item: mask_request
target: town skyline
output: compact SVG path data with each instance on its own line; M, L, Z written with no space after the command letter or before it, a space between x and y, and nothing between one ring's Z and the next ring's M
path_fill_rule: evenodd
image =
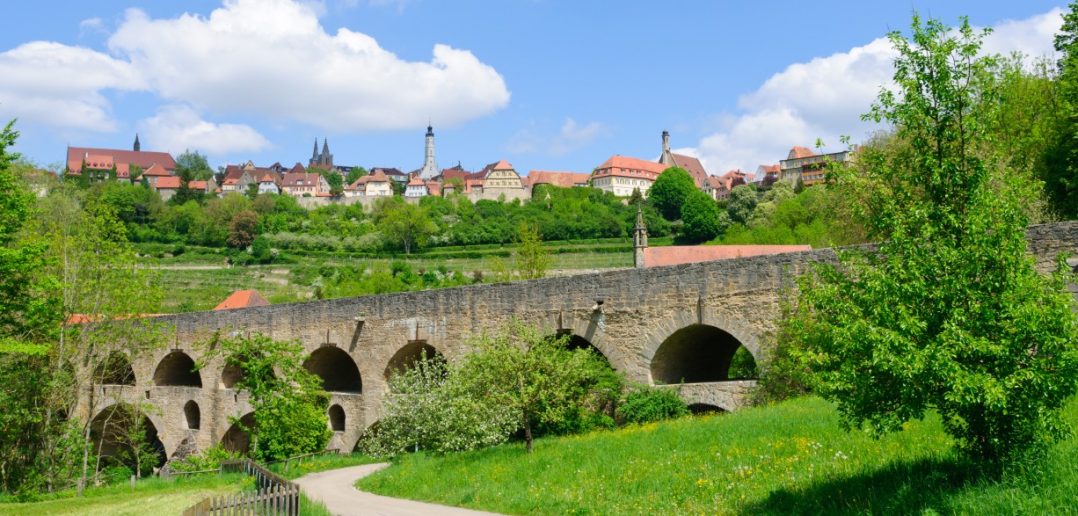
M445 169L460 162L468 171L505 158L523 173L534 169L588 172L612 154L654 160L660 153L656 134L669 129L675 151L699 157L711 174L777 163L792 146L813 146L821 138L827 151L841 150L840 134L862 141L866 131L857 118L891 72L885 31L906 26L910 8L947 20L968 9L964 3L922 2L872 13L872 24L857 23L867 14L849 5L820 14L787 6L774 18L768 46L737 43L700 32L705 24L679 13L656 13L657 22L679 20L689 33L645 34L617 45L619 55L610 55L610 44L563 31L561 43L541 38L527 45L520 37L509 42L467 30L432 30L434 19L466 19L460 26L470 30L493 15L474 13L469 3L447 18L447 6L415 2L380 4L347 2L295 3L283 0L251 7L247 2L202 2L125 12L122 1L67 8L49 29L16 22L40 16L39 7L21 7L11 14L18 28L0 37L0 89L0 116L17 119L23 136L16 150L42 166L63 162L62 146L127 148L137 132L146 147L174 154L193 149L207 155L214 167L251 161L259 165L305 163L312 140L328 138L338 163L413 169L423 166L422 132L429 121L438 133L439 166ZM315 79L297 82L303 89L266 101L241 99L247 93L256 98L256 89L219 87L212 96L194 80L173 87L165 84L159 56L175 56L199 63L188 47L148 47L143 40L151 31L210 29L214 21L229 15L268 27L289 9L300 23L279 25L279 32L314 36L332 57L356 58L345 46L362 47L406 73L436 73L431 80L445 89L410 104L376 89L330 95L329 103L372 104L381 100L398 111L385 117L341 109L301 110L317 104L278 107L292 96L316 95L340 85ZM1060 2L1027 2L1020 6L998 3L980 6L972 23L997 30L985 43L989 51L1049 56L1052 34L1057 30ZM648 13L636 6L614 14L587 6L572 6L573 24L602 21L641 22ZM553 17L567 4L542 3L507 6L504 29L527 26L526 16ZM807 24L855 24L840 36L820 32L813 40L798 43L785 30L794 14ZM762 9L693 5L705 20L768 20ZM37 82L56 78L25 72L44 63L60 63L66 73L63 87L42 88ZM655 70L653 76L615 80L617 70ZM257 78L268 72L254 64L247 72ZM745 27L730 25L727 32L743 36ZM159 81L142 76L148 70L163 75ZM609 55L611 63L593 60L596 54ZM686 74L663 72L666 63ZM737 66L735 73L719 72L723 66ZM221 35L220 46L237 44ZM281 93L270 86L265 95ZM56 36L55 25L67 28ZM289 71L287 58L279 70Z

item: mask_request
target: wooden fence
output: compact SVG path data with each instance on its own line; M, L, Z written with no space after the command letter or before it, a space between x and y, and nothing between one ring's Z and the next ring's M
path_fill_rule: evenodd
M228 461L221 464L221 472L242 472L255 478L255 491L209 497L196 504L184 511L184 516L208 515L280 515L295 516L299 514L300 490L298 485L286 480L248 459L238 461Z

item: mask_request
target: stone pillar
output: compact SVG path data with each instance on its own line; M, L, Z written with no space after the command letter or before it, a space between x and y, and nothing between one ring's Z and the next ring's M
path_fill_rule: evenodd
M635 268L645 268L645 250L648 246L647 239L647 231L642 212L642 204L637 204L637 214L636 223L633 230L634 264Z

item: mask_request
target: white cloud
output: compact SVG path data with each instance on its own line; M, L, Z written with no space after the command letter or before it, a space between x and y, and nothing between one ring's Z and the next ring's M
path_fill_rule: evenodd
M178 105L167 105L158 109L155 115L140 122L139 128L148 147L166 149L176 152L183 150L197 150L212 156L233 152L245 152L258 151L269 147L269 142L259 133L249 126L240 124L217 124L203 120L195 110L188 106Z
M327 35L310 5L287 0L230 0L206 17L184 15L174 19L151 19L140 10L129 9L122 24L109 40L109 48L126 57L144 73L154 90L167 99L185 102L217 112L252 114L301 122L332 130L375 130L419 127L431 119L440 125L451 125L487 114L507 105L510 95L501 76L493 68L479 61L471 52L437 44L430 62L409 62L380 47L371 36L341 28L335 35Z
M116 122L112 116L109 102L100 92L105 89L124 90L141 90L147 87L141 76L129 63L89 49L50 42L39 41L24 44L0 54L0 119L16 118L60 128L69 128L99 131L111 131L116 129Z
M332 131L357 131L423 127L429 119L442 126L456 124L491 113L507 105L511 96L501 75L470 52L441 44L434 45L430 61L407 61L380 47L372 37L345 29L328 35L317 19L323 3L297 0L227 0L207 17L187 14L167 19L153 19L140 10L131 9L108 40L109 54L84 48L46 42L32 42L0 54L0 113L59 127L115 130L105 90L148 90L170 102L186 104L212 113L254 116L279 121L297 121ZM99 19L88 19L79 24L84 30L103 26Z
M573 118L566 118L558 133L552 136L545 136L536 131L534 123L518 131L511 137L505 147L508 152L519 154L542 153L553 156L561 156L586 147L607 131L603 124L594 121L579 125Z
M739 113L721 115L717 131L702 138L697 146L686 151L698 155L711 173L718 174L735 167L751 172L760 164L773 164L784 158L791 147L797 145L812 147L818 138L825 142L827 150L840 150L839 136L848 135L857 140L863 138L872 127L860 121L859 116L867 111L881 88L891 84L895 52L886 38L879 38L865 45L826 57L815 58L806 63L795 63L766 80L758 89L741 97L738 102ZM1061 25L1061 9L1054 10L1024 20L1000 22L986 39L983 47L987 53L1008 53L1019 50L1029 56L1042 57L1051 54L1053 37Z
M82 20L79 22L80 36L90 32L99 33L106 33L104 21L99 17L95 17Z

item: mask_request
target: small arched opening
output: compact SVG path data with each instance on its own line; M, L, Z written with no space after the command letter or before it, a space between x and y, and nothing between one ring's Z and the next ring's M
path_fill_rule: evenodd
M424 341L411 341L398 350L390 360L384 372L384 376L387 380L392 376L402 371L412 368L422 360L430 360L436 357L444 358L435 348Z
M94 381L99 384L104 385L135 385L136 381L135 375L129 359L125 354L117 351L110 353L106 359L97 365L94 371Z
M345 420L345 413L342 407L337 404L333 404L328 410L328 416L331 429L335 432L343 432L345 429L346 418Z
M717 406L705 403L695 403L687 405L691 414L705 416L706 415L718 415L726 412L725 410Z
M91 420L90 435L94 448L94 452L100 457L100 467L121 466L129 468L132 473L144 476L152 474L154 469L163 465L166 459L165 447L159 438L157 428L147 416L135 406L124 403L119 403L106 408Z
M592 342L568 329L558 330L555 334L548 337L550 339L554 339L558 338L565 339L565 344L568 349L573 350L587 350L599 357L609 364L608 359Z
M755 377L755 362L752 356L742 345L740 341L729 333L713 326L700 324L694 324L677 330L663 341L656 351L651 363L651 373L653 382L664 384L692 383L726 381L732 379L745 379L744 375L751 374Z
M222 370L220 382L221 384L221 388L232 389L236 383L240 381L243 377L243 370L239 365L232 363L227 363Z
M200 409L197 403L193 400L189 400L184 406L184 411L185 421L188 429L196 430L200 428Z
M362 383L358 368L354 360L344 351L335 347L328 346L317 349L304 363L304 367L310 372L320 377L323 381L323 389L330 392L352 393L357 394L362 392Z
M154 374L154 384L158 386L175 386L202 387L201 377L192 358L182 351L176 350L166 355L159 363Z
M251 433L257 431L256 424L253 411L245 415L236 422L231 425L222 438L221 445L226 451L237 452L246 455L250 453L251 437Z

